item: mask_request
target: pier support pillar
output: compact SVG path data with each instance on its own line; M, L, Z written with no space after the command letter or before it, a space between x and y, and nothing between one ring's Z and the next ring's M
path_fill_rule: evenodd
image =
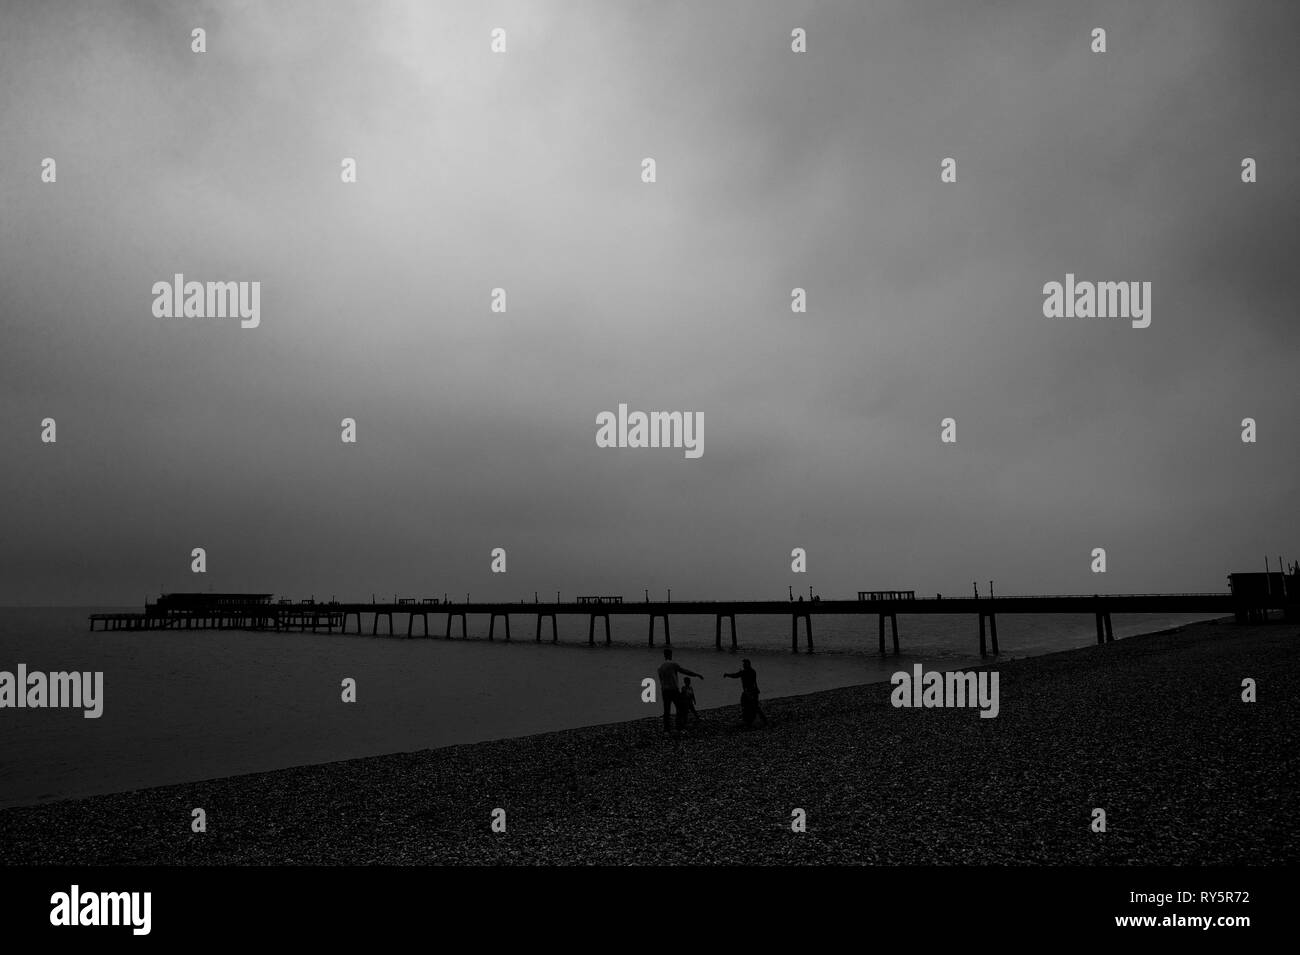
M814 649L811 628L811 618L809 613L796 613L792 615L792 652L798 653L798 645L797 641L798 631L798 623L801 618L804 619L806 635L806 649L810 654Z
M1105 637L1103 619L1103 614L1099 612L1095 614L1095 618L1097 641L1098 645L1101 645L1105 643Z
M991 612L988 616L992 653L997 656L1000 653L996 626L996 617Z
M510 634L509 615L506 613L490 613L489 640L494 639L495 620L499 617L503 619L505 624L506 641L510 641Z
M445 639L450 640L452 637L452 623L455 618L460 618L462 625L462 639L467 639L467 627L466 616L464 612L449 612L448 614Z
M558 636L556 618L555 613L539 613L537 617L536 638L536 642L541 642L542 628L542 623L543 619L549 617L552 625L552 644L558 643Z
M656 618L662 618L664 627L664 638L666 646L671 647L671 640L669 622L669 618L667 613L651 613L649 623L649 637L648 642L649 646L654 646L654 630ZM608 625L608 617L606 621Z
M605 631L605 644L608 646L611 642L611 636L610 623L608 614L601 614L591 613L589 621L589 646L594 645L595 623L598 617L603 619Z
M1108 611L1103 616L1104 632L1106 642L1114 642L1114 638L1111 615Z
M981 657L987 657L986 635L985 624L985 615L981 612L979 615L979 648Z
M895 655L899 655L899 640L898 635L897 616L895 612L890 614L891 631L893 651Z
M737 649L737 641L735 613L721 613L716 615L715 622L715 649L722 650L722 623L724 619L728 620L730 625L731 647L733 651Z

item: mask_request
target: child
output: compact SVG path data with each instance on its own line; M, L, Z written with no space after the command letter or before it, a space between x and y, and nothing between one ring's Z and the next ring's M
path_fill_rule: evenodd
M695 694L689 677L685 677L682 692L682 702L687 716L693 715L698 723L701 719L695 707Z

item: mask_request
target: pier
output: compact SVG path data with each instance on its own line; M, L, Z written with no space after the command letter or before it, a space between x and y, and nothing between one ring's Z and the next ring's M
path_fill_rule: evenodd
M893 654L900 653L899 616L913 614L966 615L976 620L980 656L1000 653L996 619L1007 614L1094 615L1098 645L1114 641L1112 614L1210 614L1235 617L1239 621L1267 619L1269 612L1280 611L1286 620L1300 619L1300 577L1289 575L1273 588L1237 587L1233 593L1038 595L982 597L917 597L914 591L859 591L858 599L826 600L657 601L627 602L618 596L587 596L550 602L443 601L433 598L395 598L390 602L354 603L274 600L271 594L169 594L146 606L145 613L103 613L90 615L90 630L161 630L244 629L288 632L362 633L368 616L371 635L379 635L381 618L387 635L395 635L394 618L405 618L405 637L431 637L429 615L446 617L442 639L453 639L453 624L459 619L460 639L466 639L469 615L488 618L488 640L497 640L499 621L504 641L511 641L510 617L535 617L535 642L542 642L544 623L549 619L550 643L558 643L558 615L587 616L587 645L595 646L599 622L605 646L613 643L612 619L639 618L649 646L655 645L657 621L662 623L662 644L671 647L670 616L713 616L715 623L715 649L722 650L725 621L731 650L738 649L737 616L790 616L792 652L799 653L802 628L805 652L814 652L814 618L827 615L862 616L864 638L868 635L869 617L876 616L879 653L886 654L886 622L889 626ZM422 621L417 635L415 619Z

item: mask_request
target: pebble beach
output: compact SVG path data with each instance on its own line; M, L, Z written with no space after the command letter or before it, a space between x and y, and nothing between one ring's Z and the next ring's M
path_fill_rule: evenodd
M0 864L893 864L1276 865L1300 860L1294 820L1299 809L1300 637L1296 624L1239 625L1222 620L1039 657L991 662L1001 681L998 717L981 719L977 709L894 708L888 682L762 701L770 726L743 728L737 705L706 710L677 740L663 734L659 705L647 705L644 719L504 740L344 761L0 810ZM1242 702L1242 680L1255 680L1257 702ZM190 828L194 808L205 810L206 832ZM1106 832L1092 831L1096 808L1106 810ZM495 809L504 809L505 832L492 831ZM807 831L791 831L801 809Z

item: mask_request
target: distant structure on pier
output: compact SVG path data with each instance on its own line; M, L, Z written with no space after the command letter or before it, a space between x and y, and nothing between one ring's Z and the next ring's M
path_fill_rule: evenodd
M146 603L146 608L155 608L160 615L176 612L183 613L205 610L219 610L234 607L244 607L250 605L271 604L274 594L268 594L186 592L164 594L151 604Z
M1267 611L1258 607L1258 603L1280 598L1285 605L1284 616L1287 621L1300 618L1297 608L1300 597L1300 569L1294 565L1286 572L1280 571L1228 574L1231 593L1239 602L1235 615L1238 622L1262 621L1266 619Z

